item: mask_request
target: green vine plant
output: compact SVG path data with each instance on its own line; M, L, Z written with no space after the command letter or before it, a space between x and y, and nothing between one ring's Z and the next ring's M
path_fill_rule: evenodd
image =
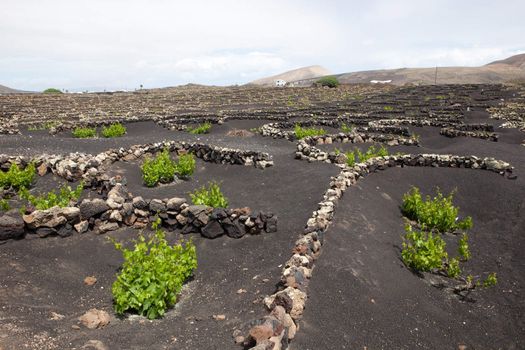
M183 241L171 246L166 239L164 231L160 229L161 221L158 217L152 226L154 233L151 237L147 238L141 233L131 249L125 248L122 243L110 238L116 249L122 253L124 260L122 267L112 287L112 293L114 301L114 308L117 314L123 314L127 312L134 312L151 319L162 317L168 309L175 304L184 284L191 276L193 272L197 267L197 260L196 249L192 241Z
M315 127L308 128L304 128L299 125L300 124L295 124L294 128L294 132L295 136L298 140L302 139L306 137L318 136L325 135L326 131L322 128L313 128Z
M82 127L76 127L72 132L73 137L78 138L93 138L97 136L97 133L96 128Z
M215 208L226 208L228 205L228 199L224 195L221 190L219 185L215 182L209 182L208 187L204 186L189 194L194 205L204 205Z
M351 133L353 131L354 127L355 126L351 125L350 126L345 123L342 123L341 127L341 131L344 133Z
M189 127L186 129L189 133L194 134L206 134L210 132L212 125L210 122L206 122L202 124L201 124L194 128Z
M0 188L5 189L11 189L18 190L21 188L28 188L32 183L36 175L36 168L34 163L29 163L24 169L20 169L16 163L12 163L10 167L6 172L0 170Z
M109 138L120 137L127 133L126 132L127 130L125 126L120 123L114 123L110 125L102 128L102 136L106 138Z
M475 279L470 275L463 277L460 263L472 259L468 241L470 237L464 231L458 241L457 248L457 256L449 257L446 248L446 243L441 236L441 233L469 229L473 227L472 218L468 217L461 221L458 221L459 208L454 206L452 202L455 191L451 192L447 197L443 196L439 190L434 198L427 197L424 201L417 187L413 187L403 197L402 211L407 219L415 220L419 226L420 230L414 230L409 222L405 227L405 233L403 237L401 256L402 260L407 267L415 271L442 274L461 283L453 287L453 292L466 299L473 290L480 287L485 288L494 286L497 282L496 273L491 273L484 279Z
M445 197L437 187L436 194L432 199L428 194L424 200L418 187L412 187L409 192L405 193L403 197L403 203L401 208L402 212L408 219L416 221L419 224L431 229L436 229L440 232L450 232L456 230L467 230L473 227L472 217L468 216L462 220L458 220L459 210L460 208L453 205L453 200L456 190L454 190Z
M419 230L413 230L412 226L408 224L405 228L405 234L403 238L401 256L405 265L414 271L435 273L444 275L461 283L453 287L453 291L457 294L465 298L475 289L480 287L485 288L494 286L497 282L497 277L496 273L491 273L484 279L480 279L474 280L474 276L461 277L460 261L465 261L465 256L470 257L470 253L466 235L462 236L462 240L458 245L458 257L450 258L446 251L446 244L438 232Z
M0 199L0 211L6 211L10 210L10 206L8 200L4 198Z
M352 167L356 164L365 162L370 159L383 156L388 156L388 150L382 145L378 150L373 144L364 152L357 148L352 151L345 153L348 166Z
M154 158L147 157L141 167L142 173L142 179L147 187L153 187L160 183L168 183L173 181L176 175L182 178L187 178L192 175L196 167L196 163L194 155L190 153L179 155L176 161L172 160L170 154L169 149L167 147Z
M33 206L38 210L46 210L51 208L55 206L64 207L70 206L74 202L78 201L81 195L84 188L84 184L82 181L73 191L70 186L64 185L56 192L53 190L45 194L33 195L24 187L20 189L19 194L20 198L26 200Z

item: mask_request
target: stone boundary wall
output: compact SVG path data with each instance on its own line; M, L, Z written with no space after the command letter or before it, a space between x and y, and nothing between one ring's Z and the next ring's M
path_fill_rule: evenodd
M64 237L71 236L74 232L83 233L90 229L100 234L115 230L126 225L141 229L154 221L157 216L162 219L163 226L172 229L180 229L183 234L198 233L207 238L214 238L224 235L234 238L240 238L247 234L259 234L263 232L277 232L277 216L272 213L259 212L254 214L248 207L236 209L213 208L203 205L190 205L185 198L156 199L146 200L141 197L132 197L123 184L118 183L108 192L106 200L99 198L85 199L73 206L64 208L56 207L45 210L36 210L21 217L17 210L11 211L0 217L0 240L15 238L24 238L26 234L35 234L42 238L57 235Z
M453 128L458 130L465 131L479 131L494 132L494 126L490 124L484 123L480 123L478 124L458 124L453 126Z
M139 197L134 199L124 189L120 178L110 178L105 172L105 168L113 162L134 160L162 150L167 147L170 151L180 153L190 152L207 162L253 166L263 169L273 165L270 154L265 153L224 148L198 143L166 141L106 151L95 155L76 153L65 155L41 155L33 158L21 156L0 155L0 170L7 170L13 163L23 167L33 161L37 167L38 175L43 176L49 171L70 181L83 180L86 187L98 188L100 193L107 193L108 200L98 199L86 199L76 206L63 208L56 207L46 210L37 210L22 218L14 212L0 216L0 239L19 238L24 235L26 230L37 233L41 237L52 235L69 236L75 231L83 233L91 228L101 233L117 229L123 225L133 226L138 228L145 227L157 213L167 227L182 229L184 233L197 232L208 238L214 238L224 234L236 238L243 237L246 233L275 232L277 223L277 215L263 212L252 214L250 208L232 209L215 209L204 206L189 205L185 199L178 198L145 200ZM178 207L173 203L179 203Z
M418 140L411 138L400 137L395 135L389 135L375 134L377 135L355 134L347 134L327 135L315 137L308 137L302 140L297 143L297 150L295 154L295 158L312 162L313 161L322 161L330 163L342 164L346 162L346 158L344 154L333 152L325 152L314 146L316 145L323 144L330 144L334 142L349 143L380 142L391 146L400 145L418 146Z
M459 123L456 121L445 121L441 118L414 119L410 119L383 119L371 121L369 123L370 126L376 126L399 125L407 125L419 127L429 126L438 127L444 127L456 125Z
M506 128L515 128L525 132L525 104L522 98L521 100L513 101L502 103L497 106L491 106L488 110L491 119L501 120L506 121L499 127Z
M340 128L344 122L340 120L319 120L315 121L294 123L292 122L287 122L271 123L263 125L260 129L260 134L263 136L267 136L275 138L283 138L292 141L296 141L297 139L293 130L281 130L292 128L297 124L302 127L319 126L328 126L336 128ZM384 126L380 125L370 125L368 126L357 126L353 128L349 135L354 134L369 135L375 133L383 133L393 135L399 135L409 137L410 135L408 128L396 125L388 125ZM323 135L318 137L336 137L333 135L342 135L346 133L338 133L340 134Z
M127 161L140 158L146 154L152 154L162 150L167 147L171 152L190 152L204 161L225 164L236 164L256 167L262 169L273 165L273 161L268 153L225 148L199 143L190 143L182 141L166 141L141 145L135 145L128 148L111 149L95 155L80 153L72 153L68 155L49 155L45 154L34 157L0 155L0 169L7 170L13 162L23 167L33 160L38 168L39 175L43 175L49 171L56 175L71 181L83 179L87 186L96 185L103 175L105 166L120 160Z
M90 120L63 121L59 121L49 129L49 134L54 135L58 134L60 132L71 131L78 127L84 127L94 128L106 126L116 123L128 124L131 123L145 121L150 121L152 118L145 116L140 117L136 116L116 116L112 117L108 116L106 120L98 120L94 121ZM45 124L45 122L29 122L31 123L23 124L23 126L28 128L33 127L39 127Z
M497 142L499 138L499 135L493 132L481 130L471 131L458 129L454 127L450 127L446 128L440 128L440 134L451 138L463 136L464 137L471 137L489 140L495 142Z
M508 179L516 177L511 175L513 168L510 164L493 158L479 158L475 156L464 156L429 154L377 157L351 167L344 165L339 165L342 169L339 175L333 178L317 209L308 220L301 238L296 241L292 251L292 255L284 265L277 293L264 298L264 303L270 314L252 323L245 345L253 350L269 349L278 350L288 348L289 343L295 336L304 310L307 297L307 287L312 274L314 263L320 253L324 240L324 236L333 218L335 209L345 190L370 173L394 167L415 166L446 167L480 169L497 172L502 175L509 175Z
M207 122L215 124L221 125L231 120L274 120L278 121L283 120L288 120L290 117L287 112L282 114L272 115L263 114L265 115L250 115L214 116L188 117L173 117L173 119L159 119L154 121L158 124L170 130L182 131L186 130L189 124L199 124Z
M21 134L20 130L16 126L7 124L8 125L0 125L0 135L14 135Z

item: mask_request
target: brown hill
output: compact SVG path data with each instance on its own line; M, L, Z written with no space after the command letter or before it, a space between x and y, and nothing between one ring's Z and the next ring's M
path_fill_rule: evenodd
M510 81L521 80L525 79L525 54L519 54L500 61L496 61L480 67L438 67L436 72L436 67L428 68L408 68L375 70L345 73L336 75L340 82L348 84L357 83L369 83L374 80L381 81L390 81L394 85L417 84L421 85L438 83L439 84L460 84L471 83L475 84L484 83L502 83ZM308 79L300 82L300 86L307 86L312 84L317 79Z
M274 86L276 80L283 80L287 82L297 81L301 80L317 78L322 76L331 75L330 71L319 65L313 65L315 66L310 66L292 70L276 75L256 80L251 82L250 84L265 86Z
M18 90L10 88L6 86L0 85L0 94L7 94L22 93L26 93L27 91Z
M525 69L525 52L524 54L520 54L512 56L506 59L492 62L486 65L487 66L504 65L511 66L523 69Z

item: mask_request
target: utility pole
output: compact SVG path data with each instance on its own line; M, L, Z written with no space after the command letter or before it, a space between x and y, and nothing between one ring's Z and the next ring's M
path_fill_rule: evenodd
M437 85L437 74L438 68L436 65L435 72L435 85Z

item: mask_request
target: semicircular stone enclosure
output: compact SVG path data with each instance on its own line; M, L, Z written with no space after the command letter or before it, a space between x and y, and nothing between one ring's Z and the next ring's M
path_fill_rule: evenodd
M525 226L525 88L512 85L446 85L399 87L379 84L320 88L203 87L192 86L121 93L52 94L15 94L0 97L0 349L354 349L399 348L458 349L524 348Z

